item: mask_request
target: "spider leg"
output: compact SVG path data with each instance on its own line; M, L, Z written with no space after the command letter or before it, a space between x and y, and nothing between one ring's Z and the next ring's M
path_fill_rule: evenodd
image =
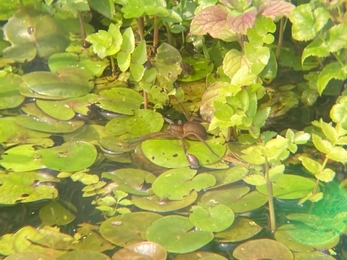
M191 135L195 136L198 140L202 142L211 152L219 158L219 154L218 156L212 149L206 142L206 141L201 138L200 136L193 132L185 132L183 136L184 137L182 138L187 137Z

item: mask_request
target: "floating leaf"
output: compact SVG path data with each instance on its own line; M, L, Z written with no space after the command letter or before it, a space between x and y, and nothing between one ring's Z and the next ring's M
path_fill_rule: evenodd
M194 226L186 217L171 215L172 216L167 216L155 221L152 225L147 228L146 235L146 239L157 243L162 245L167 251L174 253L186 253L194 251L200 248L210 242L213 238L213 234L212 232L197 230L192 230Z
M224 230L228 228L234 221L235 216L233 211L228 207L222 204L219 204L212 207L194 206L189 216L189 220L198 228L201 230L215 232L219 232Z
M212 175L206 174L200 174L196 176L197 171L186 168L181 169L175 169L169 170L161 174L154 182L152 186L153 192L159 197L163 199L166 198L172 200L179 200L190 194L191 190L201 191L199 190L215 185L215 179Z
M46 225L50 226L54 225L58 225L61 226L66 225L72 222L76 217L77 210L75 206L69 202L67 201L60 200L58 201L52 201L42 207L39 212L40 217L43 226Z
M156 243L152 242L144 241L146 242L141 242L129 245L122 249L118 251L112 256L112 260L126 260L135 259L143 257L146 258L150 258L154 260L165 260L167 256L167 253L165 249L160 245Z
M134 212L110 218L103 222L100 227L100 234L106 239L112 243L119 246L123 247L133 243L140 242L145 240L145 233L149 226L154 222L163 217L160 215L155 213L145 212Z
M25 97L21 95L20 94L18 90L19 85L23 82L22 81L21 77L17 75L8 74L0 78L0 110L5 109L14 108L18 106L24 101Z
M50 175L38 172L30 171L24 171L15 173L13 172L6 173L2 172L0 174L0 204L5 205L13 205L20 202L25 203L47 199L53 199L57 197L58 193L57 189L53 186L49 185L45 185L45 183L54 182L59 182L56 178ZM15 156L18 158L18 155Z

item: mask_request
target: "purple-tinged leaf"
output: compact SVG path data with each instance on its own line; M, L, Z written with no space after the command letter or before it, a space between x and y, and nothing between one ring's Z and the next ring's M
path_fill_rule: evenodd
M257 11L254 7L247 12L242 14L229 14L227 17L227 22L228 24L235 33L239 33L245 35L246 35L247 29L253 27L255 19L257 14Z
M295 7L292 3L287 2L275 1L270 1L268 5L262 10L261 14L264 16L266 16L272 19L274 19L279 16L282 16L289 17L292 11Z
M217 5L215 6L210 6L204 9L197 14L192 21L190 29L190 33L194 35L203 35L208 33L214 38L218 38L226 41L230 41L235 38L235 34L231 30L226 21L228 13L227 8L221 5Z

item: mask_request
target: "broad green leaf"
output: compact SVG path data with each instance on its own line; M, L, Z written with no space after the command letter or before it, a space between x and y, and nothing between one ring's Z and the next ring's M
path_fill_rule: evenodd
M329 29L329 40L327 43L328 51L332 52L336 52L343 48L346 48L347 46L347 37L346 39L347 31L347 25L342 23L339 24L334 26Z
M326 154L326 157L330 159L335 161L344 163L347 162L347 153L346 149L345 149L341 147L333 147L333 149L329 151L330 152Z
M333 143L335 143L338 137L337 131L336 130L331 124L327 123L325 123L321 118L320 121L321 128L324 134L327 138L328 139Z
M292 35L294 39L301 41L307 41L313 39L316 35L325 25L328 21L330 17L329 12L325 9L321 7L313 11L310 4L301 4L293 10L289 17L289 18L293 25L292 28Z
M328 48L328 43L321 38L317 38L307 45L302 53L301 62L303 64L306 58L312 56L322 57L326 57L330 55L330 52Z
M147 60L146 42L146 41L143 40L137 45L133 53L132 52L132 56L131 60L133 64L144 64Z
M347 76L347 67L345 66L341 67L343 66L338 62L332 62L325 66L321 72L320 73L317 82L317 89L319 94L321 95L326 87L329 81L332 79L344 80Z
M336 123L341 123L342 127L346 129L347 129L347 101L343 101L345 102L339 102L333 106L331 110L330 111L330 116L332 120Z
M217 100L213 102L214 109L215 107L214 115L217 119L226 121L229 120L234 113L234 112L231 106L227 104L225 104Z
M71 203L67 201L61 200L57 200L59 201L52 201L42 207L39 212L39 215L43 225L47 225L50 226L54 225L63 226L68 224L72 222L76 217L77 210L75 206Z
M271 109L270 107L266 107L268 108L263 108L258 110L252 121L253 125L261 127L264 126L265 123L270 113Z
M142 78L144 74L145 70L144 66L141 64L135 64L131 63L130 66L130 70L131 74L135 81L139 82Z
M314 175L315 175L321 172L322 168L322 165L314 160L308 157L304 156L300 156L298 159L301 161L306 170L307 170Z
M315 175L315 177L321 181L328 182L334 181L333 180L335 176L335 172L332 170L328 168L325 169L321 172Z
M21 77L15 74L8 74L3 77L0 78L0 110L5 109L14 108L18 106L24 101L25 97L20 94L18 88L22 81Z
M242 179L247 183L255 186L259 185L263 185L266 184L266 180L263 173L258 172L253 173L249 174Z
M324 140L319 136L315 134L312 134L312 141L317 150L325 154L329 153L333 147L332 143L326 140Z
M274 166L270 168L268 173L270 178L270 181L273 182L275 181L284 173L285 167L282 163L281 165Z
M131 27L129 27L124 31L123 36L123 41L121 47L121 51L125 53L130 54L134 52L135 46L135 39L133 31Z
M95 10L106 17L110 19L113 19L113 17L115 14L115 8L114 4L112 0L90 0L89 3L91 8Z

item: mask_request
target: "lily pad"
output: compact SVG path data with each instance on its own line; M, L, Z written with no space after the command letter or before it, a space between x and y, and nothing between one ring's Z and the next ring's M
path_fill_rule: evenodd
M152 185L153 192L162 199L179 200L183 199L185 196L189 195L192 190L199 191L205 188L213 186L215 183L215 178L211 175L205 173L196 175L197 171L186 168L182 168L180 169L175 169L169 170L163 173L156 179Z
M212 174L216 179L216 183L215 187L218 187L236 182L241 180L248 174L248 170L246 167L242 166L236 166L225 169L209 172L209 174Z
M214 239L213 233L207 231L195 230L193 225L188 218L180 216L170 215L172 216L167 216L155 221L152 225L147 228L146 235L147 240L155 242L162 245L167 251L174 253L188 253L196 250L207 244Z
M198 251L187 254L177 255L174 258L174 260L227 260L227 258L217 254L205 251Z
M233 211L228 207L222 204L218 204L218 205L211 207L194 206L192 209L192 213L189 216L189 220L198 228L205 231L218 232L222 231L228 228L234 222L235 216Z
M302 198L314 190L315 185L315 181L311 179L295 175L287 174L282 174L273 184L273 196L277 198L284 199L297 199ZM265 184L260 186L256 186L257 190L262 193L267 195L267 188Z
M10 58L19 62L24 62L27 60L32 60L36 55L36 50L39 57L47 57L56 52L65 50L68 44L68 40L66 39L59 26L52 16L46 14L42 14L32 8L22 7L10 18L4 28L4 34L7 40L11 42L12 46L12 50L8 48L4 50L4 57ZM17 52L13 52L13 47L18 50L22 49L22 55L19 56L13 55ZM29 52L28 56L23 55L28 50L35 50L35 54L32 58L33 51Z
M52 258L53 257L47 254L47 255L41 253L31 252L24 252L22 253L17 253L9 256L3 259L10 260L38 260L36 259L45 260L51 260Z
M233 252L233 256L237 259L251 259L255 260L268 259L281 259L292 260L293 256L292 252L285 246L281 243L270 239L258 239L249 241L243 243L236 248Z
M107 59L100 60L95 58L78 55L74 53L55 53L49 57L48 62L49 67L52 72L56 72L60 68L65 67L74 68L78 68L86 70L89 74L93 76L100 77L107 66L109 66L109 63Z
M93 89L94 85L92 76L87 72L83 70L76 68L59 68L56 73L41 71L25 74L22 78L25 83L27 88L31 91L35 93L49 97L49 98L60 99L79 97L87 94ZM22 85L21 87L26 88Z
M295 252L294 254L295 260L335 260L336 258L325 253L317 251L310 252L304 253L299 252Z
M32 130L40 131L48 133L68 133L72 132L76 130L84 125L84 121L79 120L69 121L60 121L47 116L42 118L38 118L30 116L20 115L16 117L16 123L19 125Z
M153 163L163 167L170 168L179 168L191 166L189 162L188 162L183 150L182 144L180 140L160 139L154 140L148 140L143 142L141 146L143 152L148 159ZM219 143L215 143L212 139L205 141L209 146L217 155L213 154L208 148L205 144L199 141L185 140L187 148L187 153L194 155L198 160L201 166L212 164L220 160L223 156L226 150L226 146Z
M184 69L184 65L182 70L183 72L183 76L179 77L179 81L187 82L196 81L200 80L204 78L210 73L211 73L214 67L214 65L212 61L203 57L195 56L191 56L193 57L186 57L182 59L182 63L184 64L188 64L188 66L192 68L187 71Z
M130 168L125 168L117 170L110 172L106 172L102 173L102 177L105 178L110 179L118 184L118 189L122 190L129 193L136 195L152 195L153 193L150 187L156 178L156 176L150 172L138 169Z
M77 171L85 169L91 166L94 162L96 160L97 154L96 148L91 143L80 141L75 142L68 142L56 147L46 149L38 150L37 153L40 157L43 164L48 168L53 169L59 171Z
M24 101L25 97L20 94L18 88L22 81L21 77L17 75L6 74L6 75L0 78L0 110L5 109L14 108L18 106Z
M195 202L198 196L197 192L196 191L192 191L189 195L185 196L182 200L175 200L161 199L157 196L156 195L148 196L132 196L132 200L131 200L135 206L141 209L150 211L159 212L168 212L173 211L184 208L190 205Z
M156 243L152 242L144 241L145 242L141 242L129 245L122 249L118 251L112 256L112 260L128 260L141 259L162 260L166 260L167 254L166 250L160 245Z
M145 235L146 229L155 221L163 217L159 214L147 212L134 212L110 218L103 222L100 227L100 234L107 240L116 245L124 247L130 244L146 240Z
M28 143L41 144L51 142L50 145L53 145L53 141L47 137L50 137L50 134L31 130L16 124L16 117L4 117L0 119L0 142L3 143Z
M73 98L62 100L53 101L51 100L39 100L41 99L36 100L36 104L43 112L52 117L59 120L70 120L78 113L83 115L87 115L89 111L89 106L94 103L97 99L97 95L92 94L88 94L84 96L77 98Z
M124 116L115 118L111 120L106 124L105 129L114 135L124 135L124 138L131 138L143 136L152 133L160 131L163 126L164 121L162 115L154 111L141 109L136 111L133 116Z
M0 161L1 166L8 170L12 170L16 172L23 172L28 171L45 168L45 167L41 161L39 156L35 150L32 145L20 145L7 150L1 157L2 157Z
M255 209L259 208L267 202L267 197L260 193L256 191L250 192L250 188L247 186L243 187L218 190L209 191L202 196L201 202L208 206L218 205L219 204L223 204L229 207L236 213L248 212Z
M67 201L60 200L58 201L52 201L42 207L39 212L40 217L43 226L45 225L49 226L56 225L60 225L60 226L69 224L70 223L76 218L75 214L72 212L76 213L77 211L76 207L71 203Z
M108 111L125 115L134 115L135 111L139 109L143 101L143 97L137 92L131 89L119 87L101 91L99 94L100 96L96 105L101 108Z
M16 172L18 173L11 172L7 173L1 172L0 175L0 204L5 205L13 205L20 202L25 203L46 199L53 199L57 197L58 193L57 189L51 185L46 185L45 183L56 182L60 181L53 176L46 174L42 174L38 172L31 171L27 172Z
M231 227L224 231L216 233L215 235L215 239L216 239L220 242L226 242L230 243L236 242L243 241L252 237L253 237L263 230L263 228L252 220L247 218L241 217L237 217Z
M81 250L77 250L79 251L74 251L68 252L65 254L61 256L56 258L56 260L83 260L87 259L100 260L111 260L107 255L97 252L93 251Z

